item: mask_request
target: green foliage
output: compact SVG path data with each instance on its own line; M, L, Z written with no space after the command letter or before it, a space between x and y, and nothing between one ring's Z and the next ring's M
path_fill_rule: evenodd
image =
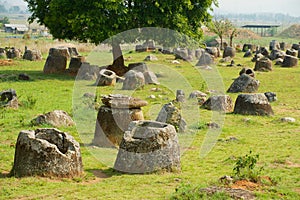
M235 178L240 179L248 179L252 181L257 182L260 175L263 169L262 167L258 169L256 169L256 164L259 158L259 154L253 155L251 149L248 155L247 153L245 156L238 157L234 167L233 170Z
M28 4L29 10L32 14L29 21L33 22L36 18L39 23L49 28L51 33L55 38L64 39L73 39L81 41L90 41L97 44L119 33L132 29L146 27L162 27L171 29L192 37L201 38L202 34L201 26L202 22L206 22L210 21L211 17L208 11L213 4L217 4L215 0L180 0L175 3L170 0L132 0L128 1L118 0L90 0L84 1L62 0L25 0ZM137 38L126 38L126 40L131 40Z
M1 24L9 24L10 23L9 18L5 16L5 17L2 18L2 19L0 19L0 22ZM0 8L1 9L1 7ZM1 6L1 5L0 5Z

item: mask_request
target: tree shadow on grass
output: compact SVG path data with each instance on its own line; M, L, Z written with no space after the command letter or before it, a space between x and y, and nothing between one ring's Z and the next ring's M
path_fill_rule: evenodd
M121 176L122 174L123 173L119 172L112 168L108 168L103 170L99 169L87 169L86 171L90 172L91 173L96 177L102 179L110 178L114 176Z
M72 75L68 74L70 73L52 74L44 74L43 71L33 70L1 70L1 67L0 69L0 82L25 82L45 80L71 80L75 80L76 76ZM25 74L29 76L30 78L30 80L19 80L18 78L19 74Z

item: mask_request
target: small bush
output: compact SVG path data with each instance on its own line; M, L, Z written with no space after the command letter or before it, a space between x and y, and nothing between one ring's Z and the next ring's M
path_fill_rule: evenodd
M259 156L258 154L254 155L252 155L252 151L250 149L250 153L245 155L245 156L238 157L234 167L233 170L235 179L239 179L237 180L243 179L247 179L251 181L257 182L259 180L259 176L261 173L263 169L262 167L258 169L256 168L256 164L259 158Z

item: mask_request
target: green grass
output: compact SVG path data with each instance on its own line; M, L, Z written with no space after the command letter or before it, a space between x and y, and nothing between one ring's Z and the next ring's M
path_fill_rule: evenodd
M224 175L230 175L234 166L233 158L245 155L251 150L255 154L259 154L260 158L257 165L264 167L263 175L269 176L279 181L277 185L264 188L257 192L260 199L299 199L300 181L299 177L300 171L300 142L300 106L299 101L300 89L299 85L300 67L286 69L275 66L273 72L257 73L256 77L261 83L259 92L273 91L277 93L278 101L272 104L275 115L270 117L246 116L231 114L226 115L222 132L217 138L224 140L216 143L211 151L204 157L200 157L200 150L209 128L196 129L197 126L212 121L212 112L205 110L195 110L196 116L192 111L185 114L188 118L192 112L194 135L187 139L188 148L185 148L181 158L182 172L178 173L165 173L161 172L143 175L123 174L116 172L102 162L112 162L111 153L83 146L89 142L93 136L94 122L89 120L90 126L78 124L79 130L86 133L78 133L76 127L61 127L58 128L71 134L80 142L84 167L84 176L72 179L54 179L37 177L17 178L5 177L12 167L14 156L14 145L20 131L38 128L31 126L30 122L36 115L58 109L62 109L73 115L72 100L74 89L74 77L66 75L44 75L42 71L45 60L39 62L15 61L15 66L0 66L0 74L6 74L12 77L20 73L26 73L33 79L29 82L16 80L12 78L0 81L0 90L15 88L21 101L28 102L28 97L37 101L30 107L22 104L18 110L6 109L0 109L0 174L0 199L168 199L174 196L175 189L181 185L189 184L191 188L199 188L217 184L220 177ZM160 61L155 62L147 62L151 69L163 75L158 86L163 91L151 93L150 89L156 86L147 86L142 90L134 91L133 96L148 100L150 104L143 108L145 118L154 119L163 104L175 98L176 89L184 89L188 97L188 91L192 89L204 90L213 89L214 85L206 84L205 77L214 80L214 74L206 71L199 72L188 63L182 61L179 65L171 64L172 56L156 54ZM226 90L238 75L241 67L225 67L218 63L217 68L224 85L218 85ZM111 93L124 93L119 87L113 88L107 87L95 88L88 86L90 90L96 92L98 96ZM253 69L254 65L249 58L244 59L242 53L238 53L235 59L236 62ZM131 62L140 62L150 53L127 53L125 57L131 56ZM279 118L287 116L296 118L296 123L281 123ZM151 100L147 98L150 94L163 95L161 99ZM86 85L91 83L85 82L82 92L80 89L74 98L80 99ZM238 142L224 142L230 135L238 138ZM180 134L180 141L184 141L188 136ZM225 194L218 194L215 198L226 198ZM228 94L235 100L238 94ZM95 111L91 110L90 117L94 117ZM99 179L99 173L106 177ZM167 79L172 75L172 80ZM245 118L251 119L245 122ZM87 120L82 117L82 121Z

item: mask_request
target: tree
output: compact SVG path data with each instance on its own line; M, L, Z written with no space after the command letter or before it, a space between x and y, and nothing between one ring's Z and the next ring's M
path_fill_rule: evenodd
M234 26L233 25L229 31L230 45L232 48L233 44L233 38L237 36L239 32L237 28Z
M0 18L0 23L4 25L5 24L10 24L9 18L5 16L5 18L4 16L1 20Z
M223 38L224 36L229 34L229 31L233 29L233 24L227 19L216 19L215 17L215 19L211 21L208 25L209 30L214 33L217 34L220 39L221 44L220 48L223 49Z
M173 29L189 36L198 38L202 36L201 27L201 22L209 21L211 17L208 11L213 4L217 4L216 0L178 0L175 2L172 0L87 0L83 1L79 0L25 0L28 4L29 11L33 14L29 19L31 23L35 20L49 28L50 32L55 38L75 40L86 42L87 41L98 44L106 39L124 31L136 28L149 27L161 27ZM119 75L123 75L126 71L120 45L120 38L113 38L112 43L114 60L112 67Z

